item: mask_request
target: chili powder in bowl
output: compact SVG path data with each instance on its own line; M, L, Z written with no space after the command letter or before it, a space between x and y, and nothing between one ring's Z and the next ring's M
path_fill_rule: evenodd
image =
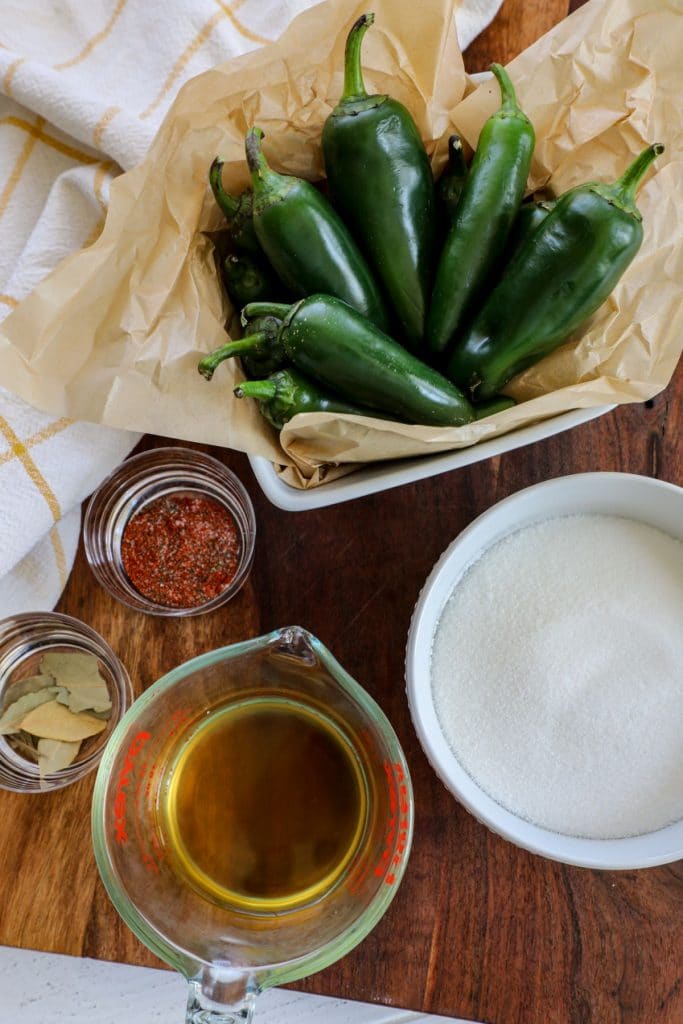
M239 479L216 459L188 448L170 447L148 451L124 461L102 484L91 499L86 510L83 529L86 557L96 578L114 597L138 611L161 616L185 616L208 612L223 605L239 591L249 572L253 559L256 527L252 502Z

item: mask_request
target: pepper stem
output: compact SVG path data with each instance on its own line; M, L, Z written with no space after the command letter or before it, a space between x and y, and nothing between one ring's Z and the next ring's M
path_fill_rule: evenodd
M245 381L235 387L233 392L237 398L251 397L261 401L268 401L273 399L277 393L277 386L273 381L267 380L254 380L252 381Z
M245 140L245 144L246 156L248 167L252 175L252 180L255 186L258 182L267 180L269 176L275 174L269 166L267 162L261 146L261 141L264 137L264 131L257 127L252 127L247 134Z
M222 181L222 170L225 162L220 158L216 157L211 165L209 173L209 181L216 203L224 214L228 220L234 217L238 209L238 200L225 191Z
M246 305L241 312L241 321L243 326L246 326L248 320L264 316L271 316L283 320L292 308L290 304L283 303L253 302Z
M198 364L198 372L208 380L211 380L218 366L225 360L232 357L252 350L267 341L266 332L256 332L241 339L227 343L205 356Z
M365 13L359 17L350 30L346 41L344 71L344 85L342 101L365 98L367 94L364 83L361 62L361 53L362 41L366 31L374 22L374 13Z
M516 96L513 84L505 68L494 62L490 67L491 71L496 78L499 84L501 93L501 109L505 111L518 111L519 107Z
M637 189L642 179L652 163L666 148L661 144L652 144L641 152L615 183L614 187L617 191L620 199L629 202L634 202Z

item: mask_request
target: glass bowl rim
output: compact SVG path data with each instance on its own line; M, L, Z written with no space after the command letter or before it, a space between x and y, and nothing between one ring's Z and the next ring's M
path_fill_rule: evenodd
M12 639L14 632L18 641L22 630L26 631L33 627L45 626L46 650L50 649L49 636L49 627L53 624L55 628L64 627L83 638L96 657L105 663L118 697L118 710L114 720L107 720L111 725L108 738L83 758L78 758L64 769L45 775L41 783L39 773L25 774L25 784L14 786L0 780L0 788L14 792L30 794L55 791L81 779L98 766L119 723L135 700L135 696L130 676L124 664L103 636L87 623L73 616L52 610L22 612L7 616L0 620L0 645ZM0 694L4 693L4 686L7 680L4 674L0 676ZM54 647L69 646L66 638L55 642Z
M84 511L82 531L86 560L97 582L116 600L135 611L153 616L166 618L189 617L211 612L227 603L240 591L247 579L253 563L257 530L255 512L252 500L244 485L235 472L208 453L180 445L163 445L130 456L117 465L92 494ZM101 570L92 535L103 533L111 516L111 510L107 510L104 525L93 525L101 504L112 500L108 492L114 487L114 494L124 494L134 480L138 490L143 491L145 486L154 483L154 474L165 469L170 472L175 468L180 472L183 466L197 473L201 477L194 482L197 490L202 491L201 471L217 473L219 486L225 490L232 489L231 501L220 500L233 518L241 543L238 568L231 582L216 596L201 604L188 607L177 607L158 604L138 591L126 580L123 568L115 565L113 571L122 578L120 587L114 586ZM243 525L232 504L234 504L247 522ZM144 471L145 463L149 463L147 480ZM106 563L110 568L113 564L112 559L107 558ZM189 485L178 490L192 490L193 486ZM215 501L220 501L215 495L208 494Z

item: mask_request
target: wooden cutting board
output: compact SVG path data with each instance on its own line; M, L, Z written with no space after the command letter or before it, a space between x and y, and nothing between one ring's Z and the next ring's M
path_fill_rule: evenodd
M453 473L322 511L288 514L270 506L256 485L244 456L215 449L210 450L242 477L254 501L258 524L256 559L249 581L233 603L209 616L168 622L135 614L116 602L94 583L81 552L58 610L86 620L107 639L129 669L137 694L178 663L210 649L297 622L316 634L380 703L396 728L408 758L416 792L416 837L407 873L391 909L369 937L344 960L296 986L303 990L506 1024L680 1024L683 1014L680 972L683 961L683 871L680 864L637 872L600 872L561 866L515 848L480 825L446 792L424 758L411 725L404 692L403 657L410 616L420 588L440 553L469 522L493 503L523 487L562 474L604 469L640 473L683 484L683 366L666 392L651 402L622 408L566 434ZM93 777L57 793L29 797L0 792L0 943L140 964L159 965L119 919L100 884L90 846L89 811ZM506 0L497 19L466 53L468 71L485 70L493 59L505 63L568 13L567 0ZM147 438L142 448L169 442Z

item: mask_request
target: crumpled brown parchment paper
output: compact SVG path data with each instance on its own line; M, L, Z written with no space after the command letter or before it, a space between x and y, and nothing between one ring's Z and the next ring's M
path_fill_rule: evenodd
M222 219L207 188L207 171L215 154L225 158L224 181L232 191L248 184L242 144L247 128L256 123L264 129L266 152L274 167L315 181L323 176L319 141L323 123L341 93L344 41L349 27L368 5L354 0L328 0L298 16L279 41L190 80L179 93L143 164L114 181L106 224L97 243L64 261L3 323L0 329L0 382L35 406L51 412L110 425L235 448L270 459L294 486L315 486L362 463L461 448L572 409L648 399L667 386L683 348L683 136L680 99L683 94L683 13L678 0L593 0L537 42L508 66L521 104L535 125L537 143L528 191L544 188L556 193L585 180L613 180L646 144L658 140L668 147L639 193L646 234L641 250L609 300L570 342L511 382L507 390L521 402L516 408L461 429L411 426L366 418L306 414L293 419L278 437L258 413L255 402L233 400L231 390L240 373L236 363L223 364L210 385L200 378L195 367L202 353L225 341L224 322L231 313L219 287L207 232L220 228ZM453 22L454 0L376 0L376 23L364 42L364 68L368 90L391 93L407 105L415 117L437 172L444 163L447 134L456 129L475 147L482 124L499 103L497 85L485 83L469 95Z

